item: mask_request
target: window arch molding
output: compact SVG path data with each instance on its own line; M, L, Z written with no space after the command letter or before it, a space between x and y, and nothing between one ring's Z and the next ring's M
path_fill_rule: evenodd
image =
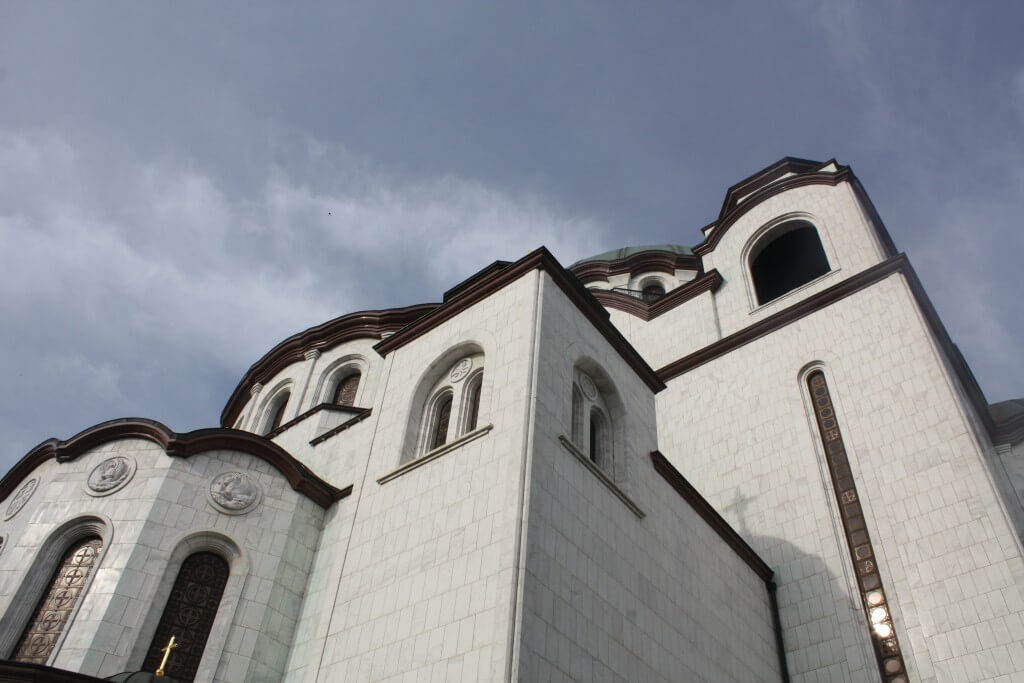
M63 556L73 544L89 537L100 537L102 546L91 571L65 624L48 658L48 663L52 663L59 653L68 632L72 627L83 602L88 596L92 582L102 564L113 537L113 527L110 519L96 515L87 515L67 521L52 531L40 546L0 622L0 658L10 659L39 602L47 591L54 573Z
M746 242L741 252L742 271L747 290L749 303L752 310L771 304L815 281L839 270L840 266L835 250L832 246L827 227L823 220L808 212L799 211L781 214L759 227ZM811 277L762 302L759 297L753 264L764 250L786 234L807 227L813 228L825 262L824 269Z
M183 564L188 557L197 553L206 552L216 554L228 563L229 575L196 675L196 680L213 680L234 621L242 596L245 580L249 572L249 558L233 540L219 533L211 531L200 531L185 534L173 542L172 549L168 554L163 572L149 599L150 607L139 629L125 670L140 670L167 604L171 591Z
M583 455L589 458L613 481L620 486L628 486L629 478L629 457L626 451L627 422L625 408L615 384L605 369L589 355L578 355L571 368L569 428L572 442ZM592 438L598 438L600 442L592 443ZM592 388L585 386L590 381Z
M281 422L287 421L287 415L292 403L292 392L294 384L290 378L279 382L267 394L256 417L253 430L256 434L265 435L274 430L273 423L277 409L282 408L284 412Z
M477 426L486 421L483 417L489 413L490 387L485 366L486 355L482 344L476 341L463 341L453 345L430 363L421 375L412 396L401 453L401 463L408 462L432 450L434 421L436 417L434 410L446 389L452 392L451 412L445 442L449 442L465 433L468 422L469 400L476 381L481 383L475 399L478 403ZM452 378L451 373L455 364L468 357L473 362L468 374L456 380Z
M329 364L320 374L314 393L313 406L325 403L333 403L334 395L341 381L354 374L360 374L359 384L352 405L359 406L367 402L366 384L368 364L364 356L357 354L347 354Z

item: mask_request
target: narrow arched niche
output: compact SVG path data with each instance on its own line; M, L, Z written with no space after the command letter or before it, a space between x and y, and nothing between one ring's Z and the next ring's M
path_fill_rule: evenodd
M766 304L803 285L831 271L818 231L813 224L803 220L794 220L783 223L763 236L751 253L749 267L758 305Z

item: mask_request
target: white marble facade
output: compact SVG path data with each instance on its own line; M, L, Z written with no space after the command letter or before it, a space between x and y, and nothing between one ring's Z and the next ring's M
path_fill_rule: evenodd
M903 255L898 254L855 176L842 165L785 159L729 189L721 214L694 250L668 245L620 250L564 268L544 249L487 268L449 292L444 303L347 315L288 338L252 367L227 403L219 427L183 434L147 420L115 420L32 450L0 483L0 657L18 659L29 625L52 618L36 610L64 554L84 537L101 539L94 564L43 651L44 665L100 678L142 669L159 637L179 570L194 553L211 553L227 563L228 576L192 677L197 681L802 681L1024 681L1023 431L1021 413L991 413ZM828 266L764 303L759 259L780 236L811 225ZM813 377L830 392L827 409L810 386ZM654 284L665 290L643 301L638 292Z

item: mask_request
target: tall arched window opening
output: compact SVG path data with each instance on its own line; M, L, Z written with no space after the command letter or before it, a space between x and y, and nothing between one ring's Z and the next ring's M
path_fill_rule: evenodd
M447 441L449 423L450 421L453 396L450 392L446 392L435 404L431 433L430 444L430 449L436 448L444 445Z
M574 369L572 389L571 440L578 454L586 458L614 480L616 475L615 454L616 448L621 448L621 442L616 447L616 415L621 419L621 411L614 412L616 394L613 386L603 371L592 362L587 362L584 371L579 365Z
M816 228L807 221L798 220L785 223L770 232L750 257L750 271L758 304L763 305L829 272L830 267Z
M88 536L73 543L64 554L49 583L49 587L40 600L15 649L12 660L46 665L61 634L66 627L86 585L102 546L102 540L95 536Z
M484 355L477 344L464 344L448 351L432 364L420 381L414 394L401 456L402 463L413 460L479 429L479 423L487 417L487 392L484 383Z
M572 442L582 449L583 445L583 397L578 385L574 382L572 392L572 415L571 436Z
M348 375L341 379L336 386L333 398L333 403L337 405L346 406L354 406L355 402L356 392L360 381L361 375L358 372Z
M590 412L589 449L588 455L591 461L603 469L606 469L606 458L607 426L606 421L598 408L594 407Z
M476 429L478 421L483 378L483 373L482 371L475 374L469 381L466 391L466 406L465 410L466 416L463 432L469 432Z
M218 555L210 552L200 552L188 556L182 564L177 576L143 664L143 671L153 671L158 667L163 656L163 650L173 634L178 646L172 651L165 669L167 676L182 681L194 681L229 575L229 564Z
M265 434L272 432L282 425L286 409L289 401L290 395L290 391L284 391L274 398L272 403L268 409L268 416L266 427L263 432Z

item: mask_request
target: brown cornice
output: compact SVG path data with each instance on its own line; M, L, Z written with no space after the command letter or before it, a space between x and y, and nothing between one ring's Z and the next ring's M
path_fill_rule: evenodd
M361 338L380 339L387 333L400 329L437 307L439 305L429 303L399 308L356 312L339 317L291 336L281 342L250 367L234 390L221 414L221 425L226 428L233 425L249 397L249 390L255 383L265 383L290 364L303 360L306 352L313 349L326 350L339 344Z
M876 265L810 297L702 348L659 369L658 374L665 381L672 379L800 319L887 277L903 268L907 258L903 254Z
M621 259L606 261L589 260L572 266L568 269L584 284L596 281L607 281L610 276L623 273L656 272L674 274L677 269L694 270L700 271L701 267L699 259L693 255L678 254L666 251L651 250L637 253Z
M343 431L346 430L365 419L371 414L372 409L366 408L348 420L344 422L316 437L308 443L312 446L317 445Z
M984 394L962 356L946 330L905 254L900 253L793 305L660 368L657 374L666 382L758 339L878 282L895 273L903 275L927 323L990 438L994 438L996 431Z
M719 215L719 220L736 208L742 198L775 181L788 173L793 173L798 175L814 172L830 164L836 164L835 159L825 162L810 160L787 156L763 169L732 185L727 191Z
M246 432L231 429L215 428L201 429L185 433L175 433L158 421L141 418L123 418L102 423L86 429L65 441L52 438L40 444L23 457L0 481L0 500L6 499L29 474L49 459L62 463L74 460L92 448L117 439L138 438L156 443L170 456L187 458L194 455L212 450L229 450L242 452L263 460L279 471L287 480L293 489L325 508L349 494L352 487L340 490L321 479L281 447L262 437Z
M798 187L810 185L821 185L834 186L855 177L848 166L839 166L837 172L816 172L793 176L778 181L757 190L741 203L735 206L713 224L714 230L698 245L692 248L695 254L702 257L714 249L727 231L738 219L750 210L770 197Z
M352 406L345 406L329 403L320 403L307 411L284 423L275 429L262 436L267 439L272 439L287 430L311 416L322 411L333 412L341 412L359 414L370 409L359 408Z
M655 392L662 390L665 385L656 374L609 320L609 314L583 285L555 259L545 247L540 247L514 263L480 280L448 301L374 346L377 351L383 356L403 346L512 283L527 273L538 269L546 272L557 285L645 383Z
M661 452L656 450L649 453L655 470L726 543L766 584L770 583L774 572L747 543L671 463Z
M715 292L724 280L717 270L712 270L673 290L652 304L647 304L643 300L611 290L589 289L590 293L606 308L612 308L626 312L648 321L665 313L707 291Z
M994 444L1015 444L1024 439L1024 414L1018 414L1003 421L995 425L993 440Z

